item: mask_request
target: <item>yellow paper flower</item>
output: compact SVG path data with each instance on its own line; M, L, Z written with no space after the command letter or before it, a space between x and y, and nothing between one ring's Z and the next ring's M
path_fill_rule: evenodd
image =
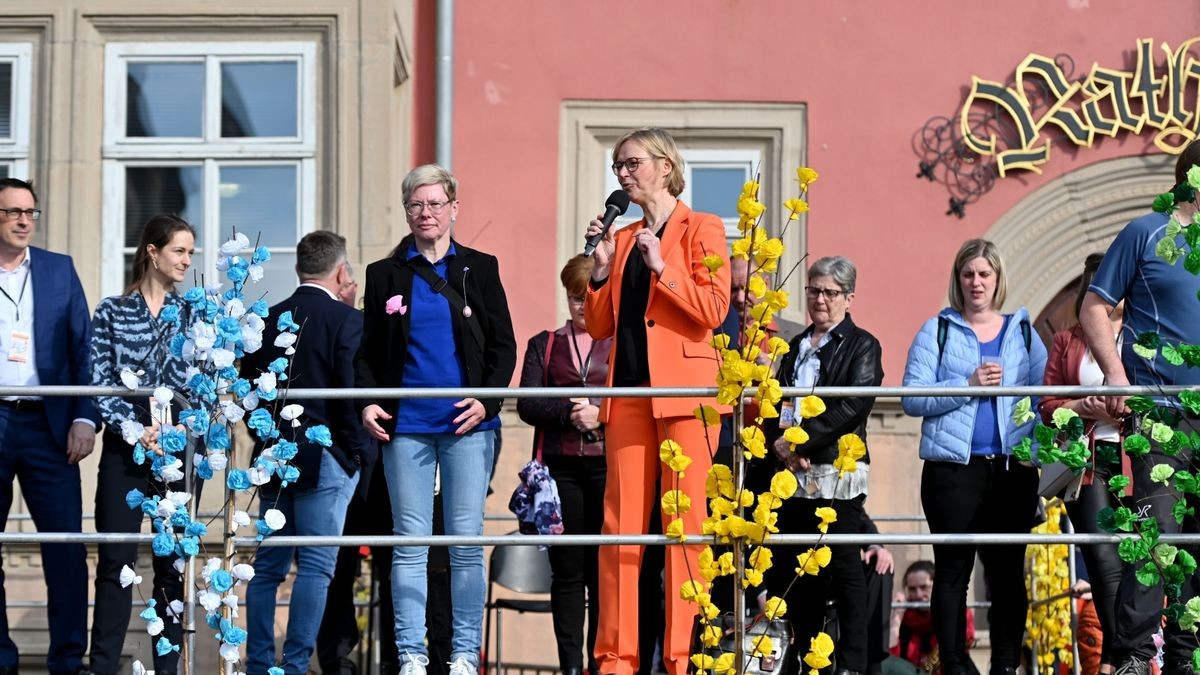
M786 601L782 597L772 596L766 601L766 616L770 619L774 619L781 618L786 615L787 609Z
M751 655L762 657L769 656L773 653L774 647L772 640L768 635L764 634L757 637L754 641L754 648Z
M737 205L737 211L741 217L752 219L756 219L765 211L766 207L753 196L744 195L739 198Z
M752 512L753 522L760 526L765 530L769 532L776 533L779 531L777 526L778 518L778 513L766 508L759 506Z
M762 584L764 577L763 572L752 569L746 569L744 573L741 585L743 589L753 586L756 587Z
M715 464L708 470L705 488L707 498L711 499L715 497L722 496L728 498L732 498L734 494L734 487L731 469L727 465Z
M832 507L819 507L815 509L815 514L821 521L817 527L821 533L828 533L828 525L837 521L837 513Z
M720 610L715 604L710 603L700 608L700 614L703 619L707 621L711 621L720 615Z
M809 186L819 178L819 173L809 167L801 167L797 169L797 180L800 185L801 192L807 192Z
M782 242L777 238L770 238L759 246L755 253L755 261L762 272L771 273L776 271L779 258L782 256L784 249Z
M823 546L815 550L811 548L804 553L797 556L797 560L799 564L795 571L797 575L801 576L805 574L813 575L817 575L821 569L827 565L831 558L831 549L827 546Z
M675 539L681 542L686 542L687 538L684 532L682 519L676 518L666 527L665 535L670 538Z
M741 507L749 507L754 504L755 498L753 492L747 489L743 489L739 494L738 500Z
M779 417L779 411L771 401L760 401L759 406L759 414L755 421L755 424L761 425L765 419L774 419Z
M755 198L758 193L760 185L758 181L754 180L751 180L744 183L740 197L744 197Z
M715 254L711 254L704 257L702 261L705 267L709 270L710 274L714 274L718 270L724 265L724 261L721 256Z
M682 452L682 448L677 442L672 439L666 439L660 444L659 455L661 461L666 462L673 456Z
M762 228L754 227L743 237L733 242L731 249L731 257L736 257L748 261L751 255L756 254L758 249L767 238L766 234Z
M834 649L834 645L830 636L824 632L819 632L816 637L810 639L810 647L809 651L804 658L804 663L814 669L822 669L831 665L831 659L829 658L832 654Z
M725 350L729 348L730 342L730 336L727 334L721 333L719 334L714 334L710 343L716 350Z
M746 286L746 290L753 298L760 299L763 297L768 289L767 283L761 275L756 273L750 276Z
M717 647L722 636L722 630L716 626L708 625L703 628L701 635L702 644L707 648L713 648Z
M689 579L682 584L679 591L679 598L688 602L693 602L698 594L705 592L705 586L697 581Z
M661 502L662 512L667 515L680 515L685 514L691 510L691 501L690 497L680 490L669 490L662 495Z
M751 569L759 570L760 572L765 571L771 567L773 563L773 554L772 550L763 546L757 546L751 552L747 559Z
M732 552L725 552L717 560L719 570L721 576L726 576L736 571Z
M701 576L706 582L710 582L719 575L719 567L714 560L713 553L711 546L706 546L701 552L698 558L697 565Z
M839 471L839 477L843 476L847 473L854 473L857 469L857 461L849 456L839 456L833 460L833 467Z
M798 198L790 198L784 202L783 207L789 211L789 220L798 220L800 214L806 213L809 209L809 205L804 199Z
M777 312L785 308L789 305L789 296L788 292L781 290L768 290L763 297L763 301L767 303L768 307L773 311Z
M782 500L791 498L798 489L798 481L794 474L790 471L778 471L771 479L770 490L770 494Z
M809 435L804 429L799 426L793 426L788 428L784 431L783 438L793 446L793 452L795 445L801 445L807 443L809 439Z
M723 675L729 672L733 669L734 659L734 654L731 652L726 652L719 655L715 660L713 667L714 675Z
M693 415L708 427L715 427L720 425L720 415L713 406L702 405L694 409Z
M809 395L802 398L799 405L799 414L804 419L809 419L818 416L826 411L826 407L823 401L820 397L813 395Z
M712 668L715 661L712 657L706 654L701 653L699 654L695 654L690 657L690 661L698 671L704 671Z
M750 455L756 458L763 458L766 454L766 438L761 428L751 426L743 428L741 435L742 442L745 449Z
M787 354L790 350L790 346L787 341L773 335L768 342L768 349L772 357L775 358Z
M686 455L681 453L673 456L665 463L671 470L682 475L687 468L692 463L692 459Z
M762 401L767 401L771 403L778 403L782 398L782 390L778 379L771 377L767 377L759 383L758 398Z
M711 514L725 516L731 515L736 505L731 500L733 496L732 491L728 499L723 497L712 498L709 505Z
M866 452L865 444L857 434L845 434L838 439L838 449L839 455L844 455L856 460L862 458Z

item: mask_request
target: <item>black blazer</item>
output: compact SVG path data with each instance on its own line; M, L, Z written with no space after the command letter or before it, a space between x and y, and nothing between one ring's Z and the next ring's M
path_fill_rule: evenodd
M241 376L251 380L265 370L272 360L284 355L284 350L273 345L278 334L277 317L285 311L291 311L294 322L300 326L288 378L279 386L301 388L354 388L353 359L361 340L363 322L362 313L328 295L323 289L301 286L289 297L271 308L264 332L262 349L241 359ZM363 464L371 464L377 451L363 428L354 399L304 399L296 402L304 406L303 426L293 430L285 420L280 423L281 436L298 442L300 449L293 462L301 472L298 486L315 487L320 465L322 447L304 441L304 430L308 425L325 424L330 430L334 445L328 450L350 476Z
M469 387L506 387L510 384L516 363L516 344L506 296L499 275L497 258L467 247L455 241L456 255L447 261L447 280L465 299L481 329L484 344L478 344L461 312L451 309L452 331ZM430 265L424 257L406 260L412 244L412 236L402 239L393 255L367 266L363 338L355 360L356 386L360 388L402 388L410 319L410 313L386 314L385 306L388 299L399 293L407 306L410 300L415 273L413 265ZM399 402L394 399L365 399L359 401L361 408L375 403L394 416L397 412ZM498 415L502 402L501 398L481 399L487 419Z
M815 354L821 364L816 386L880 386L884 375L881 363L881 345L872 334L856 326L849 314L831 331L831 339ZM796 455L808 457L815 463L829 464L837 457L837 441L843 434L856 433L866 442L866 426L874 401L874 397L825 398L826 412L802 422L802 426L809 435L809 442L795 447ZM779 384L784 387L794 386L794 369L799 350L800 341L808 339L812 332L811 325L790 341L790 351L782 358L778 372ZM765 420L764 431L771 440L779 436L778 419ZM869 462L869 451L862 461Z

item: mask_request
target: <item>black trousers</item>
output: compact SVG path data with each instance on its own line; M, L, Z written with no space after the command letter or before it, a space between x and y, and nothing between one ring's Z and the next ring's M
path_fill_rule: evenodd
M552 575L551 590L552 615L560 668L583 669L586 660L588 666L594 669L596 665L594 654L599 605L598 546L553 546L548 549ZM599 534L603 521L603 501L606 479L606 462L604 457L578 457L546 455L544 461L556 483L561 502L565 534ZM586 643L584 631L585 613L587 620Z
M137 569L138 544L99 544L95 585L95 603L91 639L90 668L99 675L112 675L122 671L120 657L131 617L133 586L121 588L119 576L124 565ZM142 511L129 509L124 498L129 491L137 489L148 495L164 493L164 485L151 478L149 458L141 467L133 462L131 446L114 433L104 432L99 466L95 505L97 532L134 533L141 531L145 517ZM173 568L174 556L152 556L153 578L153 597L157 602L157 610L165 625L163 635L176 645L181 644L182 626L167 616L166 607L173 600L183 600L182 576ZM174 673L178 671L178 652L169 652L164 656L153 655L155 673ZM181 481L169 485L170 490L181 491L185 487ZM194 488L198 500L199 481Z
M796 576L797 558L808 550L810 546L774 545L773 564L765 575L769 595L783 597L789 605L787 616L791 619L796 644L802 658L811 639L826 628L826 606L829 599L836 598L838 625L837 656L838 668L863 673L868 667L868 600L860 545L832 545L830 564L817 575ZM837 513L837 520L828 526L828 534L861 534L865 513L863 507L865 495L848 500L821 500L794 498L785 500L778 510L778 524L782 533L816 533L819 520L815 514L815 508L832 506ZM797 661L789 659L784 675L799 667Z
M966 609L967 591L977 550L983 564L988 593L992 603L989 615L992 648L991 657L992 670L1019 666L1028 604L1024 581L1024 545L934 545L935 574L931 602L932 618L943 665L943 674L954 675L969 669L966 639ZM950 462L926 461L923 468L921 486L922 503L930 530L933 534L985 533L1027 533L1033 525L1037 503L1038 471L1003 455L990 458L973 456L965 466Z
M1096 544L1080 546L1086 566L1095 608L1103 636L1101 659L1102 664L1116 665L1112 651L1115 638L1117 597L1124 566L1118 555L1116 544ZM1107 482L1115 473L1119 473L1119 463L1116 467L1097 464L1093 484L1082 486L1077 499L1065 504L1074 530L1079 533L1104 533L1097 523L1100 511L1106 507L1116 508L1121 505L1121 500L1107 489Z
M1160 626L1164 595L1161 584L1150 587L1143 586L1135 577L1136 568L1147 563L1139 562L1124 568L1117 595L1116 628L1112 655L1118 662L1132 654L1146 661L1155 654L1149 639ZM1163 454L1157 444L1152 443L1152 452L1140 458L1131 458L1133 474L1133 498L1131 507L1138 516L1156 518L1162 534L1199 532L1196 515L1187 517L1182 525L1176 522L1171 510L1177 498L1175 489L1150 480L1150 471L1156 464L1167 464L1175 469L1193 471L1190 454L1186 451L1173 458ZM1169 621L1164 631L1165 640L1164 653L1167 673L1172 673L1177 662L1190 663L1191 653L1197 646L1196 637ZM1200 579L1193 575L1183 583L1181 603L1200 594ZM1200 507L1194 495L1188 495L1188 504L1200 512ZM1194 555L1200 555L1194 547L1182 547Z

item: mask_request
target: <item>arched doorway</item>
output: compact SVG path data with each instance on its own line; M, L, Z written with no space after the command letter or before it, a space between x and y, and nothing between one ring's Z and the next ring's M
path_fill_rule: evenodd
M1154 197L1172 186L1175 157L1159 154L1108 160L1077 169L1045 185L1016 204L987 231L985 237L996 243L1004 255L1008 282L1008 298L1005 311L1011 311L1024 304L1035 318L1034 326L1047 344L1054 332L1074 325L1074 296L1085 258L1089 253L1105 251L1116 234L1126 223L1148 212Z

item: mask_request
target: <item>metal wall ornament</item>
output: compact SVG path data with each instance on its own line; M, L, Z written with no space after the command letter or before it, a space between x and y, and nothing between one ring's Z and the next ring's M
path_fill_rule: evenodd
M1131 56L1131 70L1117 70L1093 64L1086 74L1075 79L1075 61L1064 53L1051 58L1033 52L1020 61L1007 84L975 77L956 117L933 117L914 135L913 146L919 160L917 177L944 184L950 194L947 215L965 216L965 207L993 188L996 179L1021 170L1041 174L1041 167L1049 161L1052 142L1090 148L1098 137L1114 137L1123 132L1140 134L1148 128L1156 131L1151 143L1164 153L1177 154L1200 135L1200 62L1191 51L1200 38L1188 39L1173 49L1165 43L1158 45L1165 57L1161 64L1154 62L1154 39L1139 39ZM1192 111L1184 105L1194 101Z

